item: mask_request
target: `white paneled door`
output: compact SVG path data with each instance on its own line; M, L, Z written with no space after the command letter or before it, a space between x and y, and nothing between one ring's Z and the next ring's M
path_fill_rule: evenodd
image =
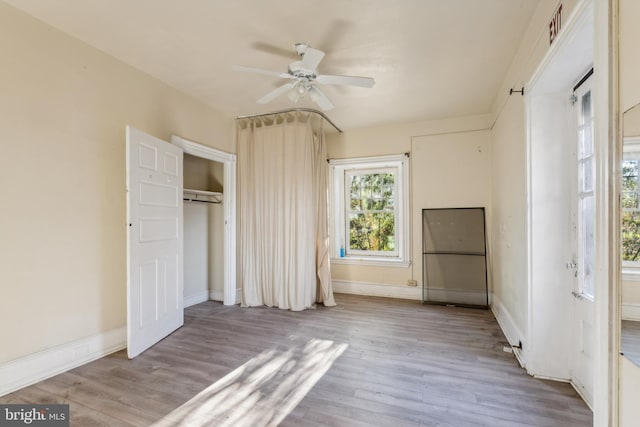
M127 257L128 261L127 306L128 357L133 358L183 325L183 208L182 204L183 180L183 153L180 148L128 126L126 132L127 154Z

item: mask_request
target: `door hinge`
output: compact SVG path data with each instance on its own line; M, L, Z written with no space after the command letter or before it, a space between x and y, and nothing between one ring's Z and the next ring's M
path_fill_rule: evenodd
M574 94L573 93L570 97L570 101L572 104L573 105L578 101L578 97Z

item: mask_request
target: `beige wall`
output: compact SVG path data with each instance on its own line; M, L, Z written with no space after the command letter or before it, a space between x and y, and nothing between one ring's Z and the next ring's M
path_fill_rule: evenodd
M211 161L203 158L198 157L185 153L183 159L183 187L186 189L210 191L215 191L210 189L209 182L209 170Z
M478 116L434 121L412 123L354 130L339 134L327 135L328 158L347 158L405 153L411 152L411 215L412 265L408 268L346 265L332 264L332 276L333 280L405 286L408 279L414 279L422 283L421 246L421 208L437 207L488 206L490 201L490 160L489 121L487 116Z
M619 0L619 11L620 20L619 24L620 34L620 44L619 48L620 58L620 95L621 111L626 111L640 102L640 55L638 52L638 43L640 43L640 26L638 26L638 19L640 16L640 3L636 0Z
M622 294L621 296L622 300L622 304L640 305L640 280L623 280L622 285Z
M129 124L165 140L175 134L231 152L235 151L232 120L201 103L134 69L0 2L0 16L2 64L0 68L0 127L3 131L0 175L2 208L0 212L0 284L2 291L0 302L0 363L81 338L125 326L126 296L125 126Z

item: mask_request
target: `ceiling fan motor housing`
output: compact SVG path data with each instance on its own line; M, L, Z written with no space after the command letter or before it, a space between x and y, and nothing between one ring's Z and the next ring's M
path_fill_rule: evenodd
M317 76L314 70L309 70L302 68L302 61L297 61L290 64L288 70L289 74L290 74L295 78L299 80L304 79L310 81L315 80Z

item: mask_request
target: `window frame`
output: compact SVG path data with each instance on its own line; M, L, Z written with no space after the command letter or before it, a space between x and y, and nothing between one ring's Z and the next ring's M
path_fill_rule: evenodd
M636 160L640 162L640 136L635 136L633 137L625 137L623 147L623 160ZM640 280L640 261L626 261L621 259L622 273L623 279L632 280ZM621 214L623 209L620 203ZM640 173L640 164L639 166L639 175ZM622 192L620 195L622 201ZM640 213L640 206L638 210Z
M330 175L329 189L330 221L330 244L331 262L337 264L347 264L406 267L410 266L410 224L409 217L410 213L409 200L409 158L408 154L338 159L329 160ZM348 244L348 216L347 203L350 198L346 188L346 175L361 172L374 172L391 169L398 170L394 179L395 191L395 208L394 213L396 253L391 254L380 251L361 251L347 250ZM345 257L339 257L340 245L344 245Z
M576 154L575 158L577 162L575 188L578 204L575 208L574 214L577 240L575 248L578 262L577 273L579 278L576 282L576 292L593 302L595 281L594 273L595 257L595 243L589 245L588 239L589 230L594 233L595 221L589 229L588 222L583 214L589 211L595 219L595 158L594 127L595 117L593 103L593 91L591 75L587 74L578 87L574 88L573 95L576 101L574 105L576 109ZM589 108L586 114L584 102L588 95ZM590 200L592 206L591 210L585 207ZM585 153L585 141L590 145ZM588 139L584 134L589 134ZM589 254L589 246L591 250Z

